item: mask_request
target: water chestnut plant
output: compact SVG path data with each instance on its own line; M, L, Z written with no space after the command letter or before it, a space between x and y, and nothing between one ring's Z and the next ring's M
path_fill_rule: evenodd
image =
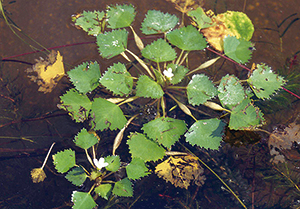
M54 154L53 159L57 172L65 174L65 178L75 185L80 186L88 180L94 183L88 192L74 191L72 195L73 208L94 208L98 197L109 199L112 195L127 197L133 196L133 180L137 180L150 174L147 163L165 160L156 166L155 174L179 187L187 188L193 180L200 185L204 183L200 164L197 157L180 150L173 150L175 143L182 139L194 146L217 150L220 145L225 127L236 130L252 130L264 124L263 112L254 104L253 98L269 99L286 81L275 73L265 64L255 64L247 79L241 80L234 75L227 74L218 81L214 81L207 74L197 72L213 65L219 57L200 63L196 69L189 69L188 58L191 51L204 51L209 45L236 63L244 64L250 60L253 46L250 40L254 31L252 22L245 13L230 11L216 15L211 12L206 12L200 7L186 13L190 19L190 25L179 24L179 20L176 16L156 10L148 10L139 30L145 35L157 35L158 38L145 45L132 26L137 11L133 5L109 5L105 11L85 11L73 17L75 25L94 37L101 57L107 60L121 55L128 63L119 61L104 69L95 61L84 62L68 72L68 76L74 87L61 96L58 107L68 112L74 121L89 124L89 128L83 128L74 138L75 145L83 149L90 166L89 168L76 164L76 152L69 148ZM151 120L142 124L140 130L124 136L125 131L132 122L140 118L139 111L124 115L124 107L131 106L131 103L147 99L148 103L156 107L156 112ZM96 151L97 146L102 139L98 136L101 131L118 130L113 146L112 155L104 156ZM206 106L219 113L219 117L210 117L198 120L191 109L199 106ZM131 162L122 162L117 150L122 141L127 139ZM135 44L140 53L136 54L128 48L129 34L133 35ZM186 118L174 118L169 115L174 108L186 114ZM126 175L118 179L113 177L121 169L126 169ZM223 29L215 35L216 27ZM183 171L175 174L175 169ZM107 93L99 93L100 89Z

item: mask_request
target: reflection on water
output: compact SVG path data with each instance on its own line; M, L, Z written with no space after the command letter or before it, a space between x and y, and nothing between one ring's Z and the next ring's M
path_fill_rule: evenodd
M59 101L59 97L69 86L67 79L63 78L55 89L49 95L38 92L38 86L30 81L25 72L35 60L47 56L42 53L34 53L13 58L14 60L2 62L0 68L0 127L1 131L0 150L1 155L0 160L1 169L0 174L1 192L0 203L0 208L68 208L71 192L76 189L65 178L53 172L53 167L51 163L44 169L48 177L42 184L32 184L30 176L30 169L41 166L47 149L53 141L57 142L54 152L72 144L72 138L82 126L75 124L65 112L59 111L56 106ZM227 132L226 140L235 139L233 143L224 144L218 153L199 149L194 152L211 166L229 185L239 196L249 208L253 204L260 208L282 208L291 206L291 202L295 202L294 209L300 193L297 185L300 181L299 172L299 146L294 144L290 152L283 151L289 162L285 165L274 165L269 162L269 152L266 135ZM291 58L299 49L299 21L289 27L289 23L299 16L299 13L279 25L283 20L293 14L299 12L299 0L270 0L262 1L258 0L246 1L237 0L219 1L206 0L203 8L212 9L216 14L229 10L244 11L254 23L255 29L253 40L256 50L251 61L258 63L263 62L275 69L283 68L287 58ZM2 1L8 15L26 34L47 48L85 42L93 42L94 39L71 25L71 15L86 10L104 10L106 5L125 2L114 0L96 1L92 0L82 1L34 1L18 0L14 3ZM153 175L135 183L135 194L142 194L133 208L196 208L196 204L203 208L241 208L234 198L209 171L204 171L207 179L203 187L192 187L188 190L178 189ZM94 60L101 64L102 70L116 60L106 60L100 59L95 44L84 44L59 48L68 69L84 61ZM26 43L12 34L3 19L0 19L0 56L4 58L33 51L30 45L37 46L33 41L18 32L25 39ZM286 126L293 121L299 113L299 100L292 99L293 103L286 107L282 106L266 116L269 125L264 128L270 132L281 124ZM129 1L136 6L138 11L134 27L139 28L147 9L155 9L182 16L169 2L160 0L152 0L140 1ZM224 73L247 74L230 63L225 63L222 69L226 69ZM118 208L128 208L134 199L121 199ZM190 64L192 68L197 65L202 58L195 54ZM294 63L293 69L299 71L298 64ZM137 29L138 35L143 36Z

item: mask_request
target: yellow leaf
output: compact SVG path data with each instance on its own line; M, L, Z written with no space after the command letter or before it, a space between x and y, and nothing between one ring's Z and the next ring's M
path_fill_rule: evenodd
M171 156L166 160L156 166L156 168L155 173L161 178L162 178L167 181L170 181L174 186L183 188L187 189L190 184L191 181L194 181L196 185L200 186L204 184L205 177L203 174L204 170L200 165L197 160L197 158L189 155L185 156L174 156L176 157Z
M57 84L58 82L65 74L63 63L63 59L59 52L52 51L48 56L46 60L45 61L42 57L38 60L36 60L37 62L33 67L32 69L27 69L26 72L29 73L34 73L28 76L31 80L35 82L41 87L37 90L42 92L47 93L51 92Z
M44 180L46 177L46 175L42 168L34 168L36 169L32 169L31 172L31 176L33 183L38 183L44 181Z
M201 30L201 31L206 38L207 42L211 45L217 50L222 52L223 50L223 39L227 36L235 36L235 34L228 29L224 23L224 15L222 14L216 15L218 16L213 16L213 12L209 11L208 12L210 16L211 14L212 18L213 26L211 27L205 28Z

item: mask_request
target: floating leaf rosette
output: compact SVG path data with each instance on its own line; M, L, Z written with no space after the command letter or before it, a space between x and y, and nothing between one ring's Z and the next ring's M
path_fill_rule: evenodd
M93 101L91 110L94 117L93 124L91 125L95 125L95 130L103 130L107 128L111 129L109 130L121 129L123 128L127 121L121 109L117 105L106 100L102 98L97 98Z
M188 99L189 103L193 105L198 105L203 104L208 100L212 98L217 95L217 90L207 76L203 74L195 74L197 75L193 75L192 79L189 83L187 87L187 91Z
M109 197L111 193L112 189L112 185L110 184L103 184L99 185L98 187L96 187L94 191L103 198L107 200L108 200Z
M175 50L171 47L171 45L166 42L166 41L162 39L158 39L145 47L141 52L144 57L155 62L165 62L174 60L176 58L176 54Z
M218 87L218 96L223 106L231 108L239 103L243 100L245 99L245 92L241 84L240 84L238 79L233 75L227 75L223 77Z
M270 96L276 92L280 87L284 85L286 81L280 76L276 74L272 71L270 67L264 64L258 64L257 67L252 73L248 80L247 80L254 92L257 97L262 99L266 98L270 98Z
M150 78L147 76L143 75L139 77L139 81L138 79L136 90L137 88L136 95L136 96L155 99L157 98L161 98L162 97L164 93L161 87L158 83L154 81Z
M133 21L135 17L135 10L133 6L131 5L110 5L112 6L108 6L107 12L107 16L108 28L116 29L118 28L129 27Z
M133 191L132 184L128 178L125 178L115 183L114 187L112 191L112 193L118 196L129 197L133 196Z
M97 143L98 141L97 137L90 133L84 128L75 136L74 142L76 145L77 146L83 149L88 149Z
M97 43L99 52L102 57L105 58L109 59L120 54L125 51L127 47L127 43L128 33L125 29L117 29L119 30L114 30L110 32L106 32L97 36Z
M104 18L105 14L104 12L96 11L84 11L80 14L72 17L72 19L75 23L75 25L80 27L86 32L90 35L96 36L101 33L102 30L105 23Z
M141 29L143 33L147 35L154 34L165 33L172 29L176 26L178 22L178 18L174 15L173 15L166 13L162 13L161 11L153 10L148 10L148 11L145 18L142 23L142 27Z
M113 66L109 67L105 74L101 77L100 82L100 83L115 94L118 95L123 96L128 94L131 92L133 85L133 79L130 74L127 70L124 64L120 63L115 63Z
M80 93L87 93L93 91L99 84L100 72L100 68L98 63L96 62L85 62L71 70L67 73L70 78L70 80L76 88Z
M148 173L148 169L145 164L145 163L142 159L138 158L133 158L129 164L130 165L126 166L126 172L129 179L135 180L148 175L151 173L149 171Z
M185 51L200 50L206 48L206 42L202 35L196 28L191 25L189 25L189 26L176 29L168 33L167 34L167 38L170 43Z
M62 103L58 105L59 108L68 111L69 113L76 122L82 122L88 118L89 112L91 108L92 103L91 102L87 96L83 94L81 94L75 89L70 89L70 90L66 92L63 96L60 97Z
M254 106L249 98L245 99L238 105L232 110L230 117L229 128L237 130L241 130L248 129L250 130L256 127L261 126L264 122L263 114L259 109L259 108Z
M239 63L243 63L243 64L249 61L251 58L252 51L250 50L252 46L251 42L243 39L237 39L236 37L232 36L228 36L224 38L224 51L225 55L237 62Z
M64 149L66 150L58 152L52 156L53 158L53 162L58 173L64 173L68 171L68 170L76 165L75 160L75 153L73 150L69 149Z
M88 209L92 209L97 205L92 197L90 193L84 192L74 191L72 195L72 201L74 204L72 208L75 209L81 209L83 208Z
M144 125L142 129L146 133L148 137L154 140L168 148L169 148L178 140L179 140L180 136L184 134L187 129L184 121L176 119L166 117L162 117L151 121Z
M220 145L221 139L222 141L223 132L225 125L221 120L214 118L213 119L201 120L198 121L193 124L185 135L186 139L186 141L193 145L195 145L206 148L213 149L217 149Z
M146 162L149 161L156 161L162 158L165 154L165 149L160 146L155 142L151 140L147 139L145 135L138 133L132 133L130 137L130 140L126 141L129 146L130 152L132 154L132 158L139 158Z
M69 171L65 177L65 178L73 184L77 186L81 186L84 182L86 180L87 176L83 168L81 167L74 167L73 169Z
M200 29L206 28L212 26L213 23L210 17L207 16L204 11L201 7L198 7L197 9L189 11L187 14L189 16L193 19L194 22L192 24L197 26Z

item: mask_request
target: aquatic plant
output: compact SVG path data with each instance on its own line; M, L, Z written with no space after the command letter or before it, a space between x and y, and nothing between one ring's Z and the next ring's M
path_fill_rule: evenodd
M254 64L247 79L241 80L234 75L227 74L217 81L198 71L209 67L218 61L219 57L206 61L194 69L189 69L188 58L191 51L203 51L208 47L208 43L230 60L239 64L244 64L250 60L253 46L250 40L254 31L252 22L245 13L230 11L216 15L210 11L206 12L200 7L193 10L183 10L191 19L191 25L177 27L179 20L176 16L156 10L149 10L141 26L142 33L146 35L157 35L157 39L145 46L142 40L137 34L132 26L136 13L133 5L109 5L105 11L85 11L72 17L75 25L95 37L100 56L106 60L121 55L128 63L120 62L114 63L101 74L100 65L95 61L84 62L67 73L74 87L60 97L61 102L58 107L68 112L72 119L78 122L89 124L89 128L84 128L75 136L74 143L85 151L87 159L90 165L89 169L77 164L74 150L68 148L53 155L56 170L72 183L78 187L88 181L94 182L88 192L74 191L72 195L73 208L92 208L96 206L96 200L99 196L108 200L112 195L128 197L133 195L133 184L131 180L136 180L149 175L148 162L163 161L156 166L155 173L176 186L187 189L192 181L201 186L205 180L200 162L207 167L199 158L190 153L173 150L174 144L182 138L191 145L217 150L222 140L225 125L234 130L253 130L264 123L263 113L254 103L252 98L268 99L287 82L275 73L265 64ZM140 112L133 112L126 116L123 112L124 106L145 99L152 105L156 104L155 118L141 125L141 130L129 133L127 143L131 157L131 162L121 162L121 157L117 153L125 132L133 121L139 119ZM100 141L98 134L104 130L119 131L115 138L111 155L105 156L95 151ZM220 117L210 117L199 120L191 110L198 106L205 106L220 113ZM140 52L139 56L128 49L128 27L131 31L136 45ZM189 116L195 122L191 123L189 118L177 119L170 117L170 111L176 108ZM119 173L123 168L127 174L115 179L112 174Z

